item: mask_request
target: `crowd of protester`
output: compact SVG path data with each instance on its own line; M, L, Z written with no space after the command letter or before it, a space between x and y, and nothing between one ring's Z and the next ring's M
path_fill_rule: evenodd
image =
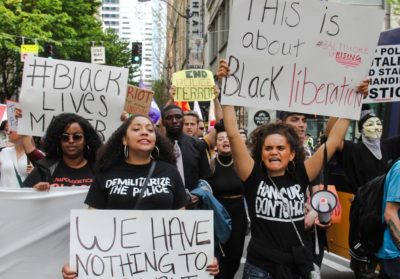
M214 102L217 124L206 133L204 123L194 111L185 112L173 103L174 87L170 91L171 99L161 111L160 128L146 115L129 115L122 113L121 124L106 142L102 143L99 136L89 122L76 114L64 113L54 118L47 129L40 146L36 146L31 136L25 136L9 130L6 121L0 127L8 136L8 144L0 151L0 187L32 187L39 191L51 191L52 187L81 186L90 186L85 202L92 209L195 209L201 201L198 196L191 194L202 179L210 184L214 196L231 216L231 233L229 239L215 248L216 259L206 267L209 273L221 279L233 279L240 266L248 223L251 229L251 238L248 246L243 278L306 278L321 267L326 238L325 231L331 225L319 222L317 213L310 205L306 198L320 189L312 186L320 184L319 177L324 164L324 151L329 160L335 153L354 190L372 178L389 171L391 164L400 154L399 137L381 141L382 126L378 117L370 110L363 111L359 124L361 139L357 144L344 139L350 120L330 118L325 141L316 148L307 133L307 114L292 112L277 112L277 122L260 126L249 135L246 130L238 128L236 114L232 106L220 106L219 101L219 91L216 85ZM382 278L399 278L399 233L393 232L399 225L398 219L386 235L385 245L380 252ZM350 233L352 267L357 278L366 278L375 271L379 258L356 261L363 256L359 246L355 247L358 238ZM391 169L391 180L387 182L387 191L392 194L383 203L386 207L385 220L395 220L399 199L399 162ZM116 178L144 181L148 175L153 179L152 187L164 186L165 190L145 197L140 196L141 189L148 186L138 183L129 188L129 193L115 190L120 185L106 186L107 182ZM229 74L229 66L222 60L216 76L221 79ZM74 279L79 275L66 264L62 270L64 278ZM367 91L367 83L363 82L359 88L360 93ZM388 253L386 248L397 250L397 253ZM23 112L17 110L16 117L21 117ZM157 183L162 180L163 185Z

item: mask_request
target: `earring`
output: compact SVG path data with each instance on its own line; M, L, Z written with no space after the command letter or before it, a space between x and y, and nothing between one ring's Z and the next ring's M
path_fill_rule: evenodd
M156 158L158 158L160 156L160 152L158 147L155 145L153 151L152 149L152 153L155 149L157 151L157 155L155 156L154 157ZM153 156L151 154L151 157L153 157Z
M290 160L286 169L289 174L294 174L295 172L295 162L292 160Z
M124 155L126 159L128 158L129 154L129 150L127 145L124 145L124 149L123 152L124 150Z

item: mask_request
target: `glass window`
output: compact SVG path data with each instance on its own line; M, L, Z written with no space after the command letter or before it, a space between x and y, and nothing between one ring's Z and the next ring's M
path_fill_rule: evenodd
M223 48L226 44L228 40L229 30L229 0L226 0L221 6L219 12L220 10L220 21L219 19L220 24L219 33L220 34L219 39L219 49Z
M217 56L218 50L218 34L216 26L217 24L217 17L216 17L209 27L209 33L208 31L209 37L209 54L210 62L214 60Z

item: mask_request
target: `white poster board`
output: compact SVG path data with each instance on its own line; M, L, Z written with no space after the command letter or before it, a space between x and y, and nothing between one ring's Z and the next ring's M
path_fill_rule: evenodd
M321 1L258 1L238 0L233 2L227 54L231 75L223 82L222 97L222 104L256 107L266 109L282 110L332 116L341 116L358 120L363 96L355 93L355 88L368 74L383 21L384 11L377 8L346 5Z
M12 131L17 131L18 125L18 120L15 116L15 110L16 108L20 108L20 104L17 102L10 100L6 100L7 110L7 114L9 129Z
M51 120L58 114L65 112L75 113L89 120L103 140L107 139L116 128L121 125L120 116L124 106L128 75L128 69L101 65L44 58L30 56L25 60L20 98L20 102L23 116L18 122L18 134L25 135L43 136Z
M53 187L49 192L38 191L32 188L12 188L0 187L0 257L0 279L18 279L22 278L43 279L49 279L62 278L61 267L68 262L70 209L87 209L84 203L89 187Z
M92 278L147 278L166 278L170 279L193 278L213 278L206 270L206 266L212 262L214 253L213 212L206 210L147 210L143 211L135 210L71 210L70 243L70 265L72 269L77 271L79 279Z
M369 77L370 81L369 88L369 95L364 101L364 103L374 103L391 102L400 101L400 45L385 45L377 47L373 64L369 72Z

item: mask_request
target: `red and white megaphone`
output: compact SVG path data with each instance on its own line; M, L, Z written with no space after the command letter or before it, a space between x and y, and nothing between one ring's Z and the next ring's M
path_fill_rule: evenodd
M321 190L314 193L311 198L311 205L314 210L318 212L318 217L321 224L328 224L330 221L331 217L331 213L335 208L337 204L337 199L334 193L331 192L327 190Z

